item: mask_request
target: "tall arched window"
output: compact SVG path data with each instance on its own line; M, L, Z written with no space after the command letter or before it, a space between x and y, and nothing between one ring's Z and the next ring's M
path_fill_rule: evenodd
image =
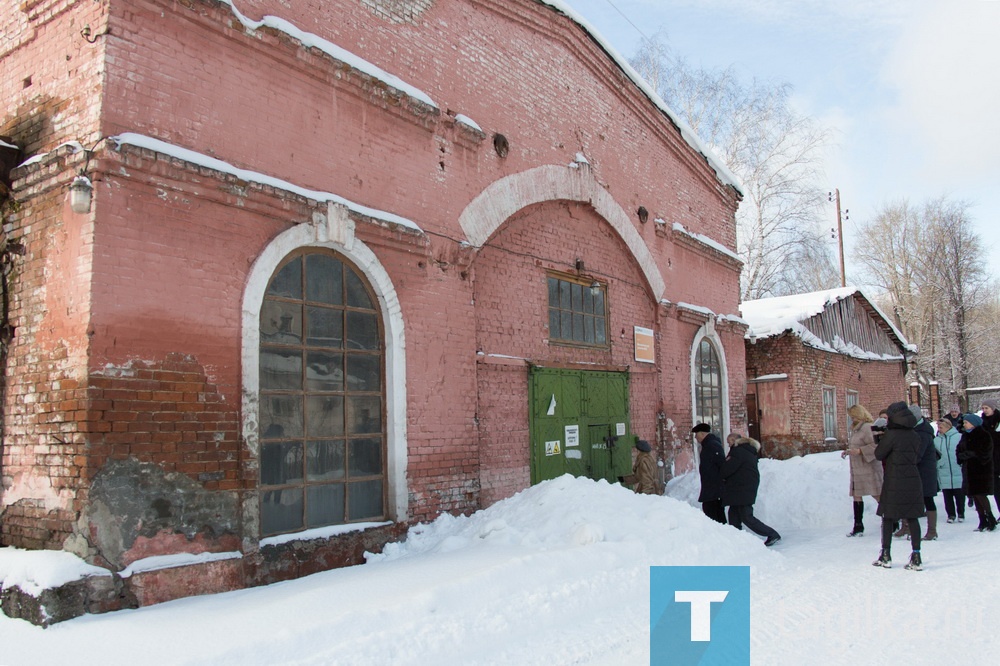
M386 454L383 328L373 294L363 277L353 266L331 251L314 249L289 256L277 269L268 284L260 313L259 404L260 468L260 523L262 536L351 522L380 520L386 517Z
M724 390L722 376L722 371L719 355L711 341L707 338L702 338L696 352L694 366L694 385L695 423L702 422L710 424L714 433L724 434Z

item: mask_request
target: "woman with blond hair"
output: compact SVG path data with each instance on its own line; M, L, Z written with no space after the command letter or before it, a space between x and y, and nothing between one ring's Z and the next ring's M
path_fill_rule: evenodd
M864 531L863 520L864 506L863 499L864 495L870 495L878 502L881 494L883 481L883 464L875 458L876 446L871 428L873 421L870 412L858 403L848 409L851 424L847 446L841 457L850 457L850 493L854 501L854 526L848 537L862 536Z

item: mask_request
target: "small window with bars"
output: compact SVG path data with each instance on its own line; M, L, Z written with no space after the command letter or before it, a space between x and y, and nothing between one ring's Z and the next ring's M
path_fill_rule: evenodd
M832 387L823 387L822 391L823 409L824 439L836 439L837 435L836 406L836 390Z
M859 404L859 392L852 390L846 390L845 412L847 431L850 432L851 422L851 418L847 411L853 406Z
M550 340L563 343L603 347L607 347L606 285L594 280L582 280L571 276L550 274L547 278L548 289L549 335Z

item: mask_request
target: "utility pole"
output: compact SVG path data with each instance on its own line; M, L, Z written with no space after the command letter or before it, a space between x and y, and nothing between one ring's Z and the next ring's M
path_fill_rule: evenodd
M837 217L837 227L836 231L839 247L840 274L841 278L841 287L846 287L846 278L842 222L841 213L841 206L839 188L833 191L835 192L829 194L829 200L835 201Z

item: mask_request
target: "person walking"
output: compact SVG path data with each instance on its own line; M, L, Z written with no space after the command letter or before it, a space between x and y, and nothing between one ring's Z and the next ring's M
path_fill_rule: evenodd
M911 557L905 568L918 571L923 568L920 550L920 529L918 518L924 515L923 489L918 468L922 444L920 436L913 430L917 420L904 401L892 403L887 409L887 429L876 448L875 457L885 462L885 475L877 513L882 519L881 549L878 558L873 562L873 566L891 568L891 547L894 521L901 520L908 523L912 549Z
M972 499L979 516L979 525L975 531L994 531L997 526L997 520L993 515L988 496L994 492L993 449L992 439L982 426L982 419L976 414L968 413L963 416L963 425L964 431L956 451L956 459L965 465L966 492Z
M937 467L938 484L942 490L944 504L947 516L946 523L964 522L965 510L965 494L963 488L962 468L956 457L956 450L961 437L961 432L952 426L952 421L947 416L943 416L939 419L937 433L934 439L934 445L938 454Z
M725 454L721 441L712 431L708 423L699 423L692 428L696 441L700 444L699 467L699 473L701 484L701 491L698 499L702 504L704 514L713 520L722 524L726 523L724 506L722 502L723 482L721 474L722 466L725 460Z
M983 401L981 406L982 412L983 428L990 434L993 446L994 500L997 506L998 515L1000 515L1000 405L996 400L988 399Z
M633 467L633 473L629 480L635 484L634 491L639 494L659 494L656 471L657 467L655 459L651 451L651 445L645 440L636 440L635 448L638 452Z
M750 530L766 538L763 545L770 547L777 543L781 538L778 532L755 517L753 513L753 506L756 500L760 479L758 465L760 449L760 442L748 437L742 437L736 440L736 444L729 452L722 467L723 487L723 503L729 506L729 523L740 530L745 523Z
M847 409L851 422L851 426L847 446L841 457L849 457L850 469L850 494L853 498L854 516L854 526L848 537L862 536L864 531L863 519L864 507L863 497L870 494L878 503L883 483L883 464L874 456L876 447L872 429L873 420L870 412L858 403Z

